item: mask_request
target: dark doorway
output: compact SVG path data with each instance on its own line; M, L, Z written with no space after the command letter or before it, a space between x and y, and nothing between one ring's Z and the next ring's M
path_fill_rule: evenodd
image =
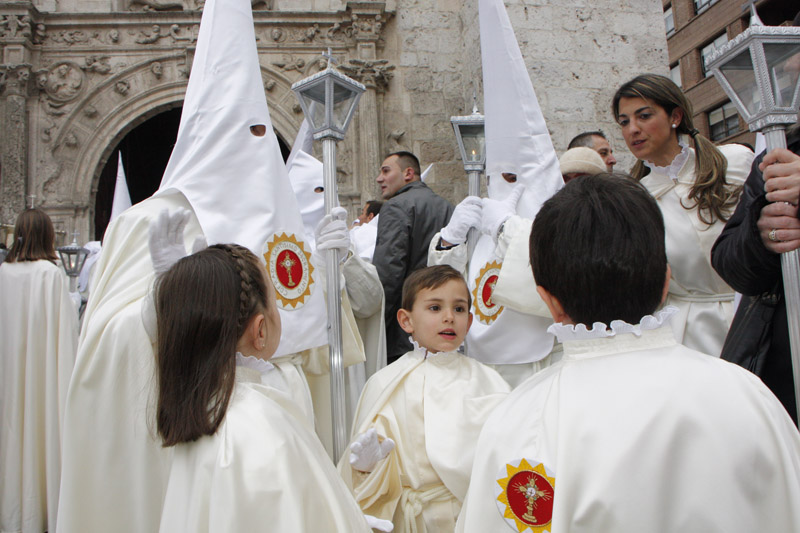
M120 150L132 205L150 197L158 189L177 137L182 107L178 107L161 113L143 122L128 133L119 143L111 153L100 175L95 203L95 240L101 240L110 219L116 181L119 154ZM290 148L279 135L278 140L284 161L288 158Z

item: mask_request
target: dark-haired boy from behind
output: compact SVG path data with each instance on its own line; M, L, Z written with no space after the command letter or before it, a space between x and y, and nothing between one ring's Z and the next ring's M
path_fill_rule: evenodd
M415 531L442 532L453 531L468 486L476 439L488 414L509 392L509 386L494 370L458 352L472 321L470 310L471 298L462 275L451 267L442 265L420 269L409 276L403 285L402 307L398 312L398 321L403 330L411 335L414 349L371 377L364 388L355 417L353 440L349 452L340 462L339 469L364 512L376 517L392 521L396 532Z
M800 434L778 401L759 379L742 368L678 344L668 323L676 308L659 309L667 293L670 275L665 252L664 222L657 203L641 185L624 175L603 174L575 179L544 204L534 222L530 240L531 263L538 290L556 320L549 330L563 343L564 359L520 384L487 419L478 441L467 503L459 519L457 531L478 532L527 529L563 533L800 531Z

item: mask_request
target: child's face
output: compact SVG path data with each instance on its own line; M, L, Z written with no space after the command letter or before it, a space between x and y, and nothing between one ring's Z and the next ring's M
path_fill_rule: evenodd
M456 350L462 343L472 322L472 315L469 311L467 287L463 281L453 279L434 289L422 289L417 295L411 311L400 309L398 313L398 320L403 330L410 334L418 344L432 352L444 352Z

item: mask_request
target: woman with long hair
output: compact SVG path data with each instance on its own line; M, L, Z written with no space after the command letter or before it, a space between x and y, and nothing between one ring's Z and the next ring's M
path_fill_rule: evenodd
M645 73L622 85L613 96L612 111L628 147L637 160L631 171L632 178L640 181L657 200L665 219L667 255L671 270L670 290L666 303L678 307L680 311L672 320L673 330L679 342L698 351L719 356L733 316L734 291L715 273L710 262L710 249L736 206L744 180L748 175L754 155L749 149L735 144L716 146L694 127L692 106L680 89L667 77Z
M26 209L17 218L14 231L14 241L5 260L0 266L0 336L3 346L0 356L0 530L31 532L55 531L61 468L60 436L67 390L76 354L78 335L78 315L69 295L66 274L56 265L55 232L49 216L41 209Z
M282 331L275 293L259 260L248 249L235 245L215 245L180 260L157 279L154 299L157 328L156 371L157 385L156 429L164 447L174 447L160 527L162 533L257 531L266 532L369 531L367 524L298 405L291 399L286 382L268 360L277 349Z

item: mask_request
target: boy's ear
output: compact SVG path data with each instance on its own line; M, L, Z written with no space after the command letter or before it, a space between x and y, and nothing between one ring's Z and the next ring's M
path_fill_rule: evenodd
M474 317L472 313L470 311L469 315L467 329L467 333L471 327L472 322Z
M560 301L546 289L538 284L536 290L548 308L555 322L557 323L572 324L572 319L566 314Z
M414 330L413 321L410 314L407 310L400 308L397 313L397 319L400 326L406 333L413 334Z

